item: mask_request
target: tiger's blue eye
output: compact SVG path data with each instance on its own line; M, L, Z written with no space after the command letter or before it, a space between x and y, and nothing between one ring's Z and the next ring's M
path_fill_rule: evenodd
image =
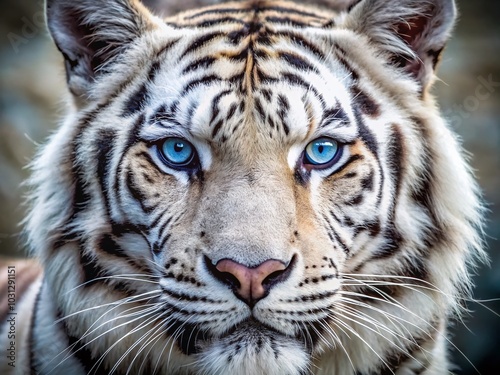
M159 149L160 153L167 163L174 167L184 167L189 165L193 160L195 156L195 150L193 146L187 141L183 139L179 138L168 138L160 144Z
M336 157L339 153L340 148L337 142L330 138L323 137L315 140L308 144L305 151L305 161L307 164L311 164L315 166L322 166L331 163Z

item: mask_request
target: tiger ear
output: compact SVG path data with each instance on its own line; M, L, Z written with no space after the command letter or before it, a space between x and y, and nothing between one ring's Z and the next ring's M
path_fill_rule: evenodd
M418 81L421 85L422 91L426 90L431 84L440 55L449 37L456 18L456 8L454 0L362 0L352 6L346 20L346 27L365 34L389 53L391 57L391 63L403 69Z
M68 86L73 95L78 98L84 100L93 82L100 74L104 74L107 67L125 48L145 31L153 27L152 16L138 1L130 0L46 0L46 12L48 27L56 45L64 57Z

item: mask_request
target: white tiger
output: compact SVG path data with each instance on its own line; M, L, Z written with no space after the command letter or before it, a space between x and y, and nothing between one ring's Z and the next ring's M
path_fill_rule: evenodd
M313 375L448 374L446 327L471 288L468 268L485 257L479 235L482 215L478 190L455 138L441 117L429 90L435 77L435 68L457 14L453 0L361 0L340 11L283 1L257 0L222 3L161 20L135 0L47 0L47 20L52 37L64 57L71 103L66 119L33 162L31 210L25 224L29 245L44 270L30 273L18 307L15 368L8 361L0 370L2 374L102 374ZM7 340L8 320L2 326L0 340Z

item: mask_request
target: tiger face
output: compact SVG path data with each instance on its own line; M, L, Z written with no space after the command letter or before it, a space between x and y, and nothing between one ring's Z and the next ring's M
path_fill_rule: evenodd
M419 373L440 374L447 369L444 340L447 317L456 306L458 292L469 285L466 263L480 252L475 229L479 219L475 187L453 137L441 119L428 90L455 15L454 1L361 1L340 13L281 1L243 1L194 10L166 20L154 16L136 1L48 1L47 12L50 31L65 60L74 109L37 160L34 184L38 187L27 229L46 268L46 298L52 302L59 327L69 339L65 350L70 360L53 362L62 369L70 362L83 372L190 374L340 374Z

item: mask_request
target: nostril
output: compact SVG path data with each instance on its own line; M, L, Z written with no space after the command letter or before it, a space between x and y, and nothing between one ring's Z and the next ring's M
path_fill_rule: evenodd
M266 286L271 285L274 283L278 282L279 278L286 270L279 270L281 271L276 271L271 274L265 278L262 282L263 285Z
M218 269L206 255L204 259L206 266L209 271L214 277L233 289L236 289L241 287L241 285L236 276L235 276L229 272L223 272Z
M291 272L295 266L297 260L297 256L295 255L294 255L284 270L278 270L268 275L262 282L262 284L266 290L269 290L274 285L287 279Z
M241 284L237 278L237 277L232 274L228 272L221 272L217 270L216 270L218 274L215 276L221 281L229 286L234 289L239 289L241 286Z

